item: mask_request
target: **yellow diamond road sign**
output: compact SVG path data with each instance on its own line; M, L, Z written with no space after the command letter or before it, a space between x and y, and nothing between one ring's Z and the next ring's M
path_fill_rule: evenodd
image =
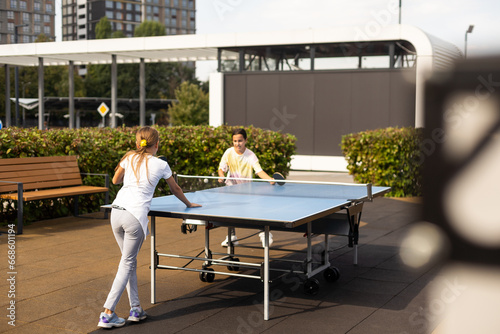
M105 117L106 115L109 111L109 108L103 101L100 106L97 109L99 113L100 113L102 117Z

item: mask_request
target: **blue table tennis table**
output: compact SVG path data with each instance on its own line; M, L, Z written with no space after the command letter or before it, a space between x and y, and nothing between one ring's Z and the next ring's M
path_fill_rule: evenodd
M305 181L288 181L285 185L273 185L268 182L251 182L186 193L186 197L192 202L203 204L202 208L188 208L173 195L154 198L149 213L151 220L151 302L156 304L156 270L163 269L185 270L198 272L200 280L211 282L216 274L258 279L262 281L264 286L264 319L269 320L269 294L270 270L290 272L305 275L304 290L317 291L319 282L312 277L323 271L327 281L333 281L339 278L339 271L330 265L328 253L329 247L329 235L344 235L348 237L349 246L354 248L354 263L357 263L358 230L363 204L390 191L390 187L375 187L370 185L313 183ZM183 219L184 229L188 226L193 229L198 225L205 226L205 257L198 257L159 253L156 248L156 217L167 217ZM269 235L270 230L274 230L307 233L307 244L306 257L303 262L304 270L294 271L270 268L270 258ZM263 252L260 263L242 261L236 256L249 258L249 256L235 254L235 247L230 241L230 228L250 228L264 231ZM215 253L209 248L210 230L216 227L228 227L228 242L227 253ZM202 269L171 266L159 263L162 257L179 258L191 261L199 260L203 262ZM316 264L312 259L312 245L311 236L324 234L324 250L321 262ZM241 268L257 268L255 275L237 272ZM229 271L214 271L213 266L226 266ZM222 255L216 259L214 255Z

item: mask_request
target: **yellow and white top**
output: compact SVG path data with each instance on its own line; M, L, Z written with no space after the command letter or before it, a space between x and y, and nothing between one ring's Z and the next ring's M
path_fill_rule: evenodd
M229 172L227 176L233 178L253 178L253 170L256 174L262 171L260 164L256 155L252 151L247 148L245 150L241 155L237 153L233 146L225 151L220 161L219 168L225 173ZM250 181L238 180L226 180L227 185L239 184L240 183L248 182Z

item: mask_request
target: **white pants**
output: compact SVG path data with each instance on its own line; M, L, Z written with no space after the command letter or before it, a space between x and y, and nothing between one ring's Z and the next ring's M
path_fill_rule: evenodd
M137 219L130 213L125 210L112 209L110 220L114 235L122 254L117 273L114 280L112 287L105 303L104 308L114 311L117 304L126 287L129 298L130 306L140 306L138 291L136 270L137 266L137 256L144 240L144 233L141 225Z

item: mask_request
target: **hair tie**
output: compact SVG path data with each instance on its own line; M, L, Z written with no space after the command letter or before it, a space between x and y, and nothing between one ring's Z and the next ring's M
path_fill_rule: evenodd
M142 147L146 147L147 145L147 140L146 139L142 139L140 143L141 148Z

